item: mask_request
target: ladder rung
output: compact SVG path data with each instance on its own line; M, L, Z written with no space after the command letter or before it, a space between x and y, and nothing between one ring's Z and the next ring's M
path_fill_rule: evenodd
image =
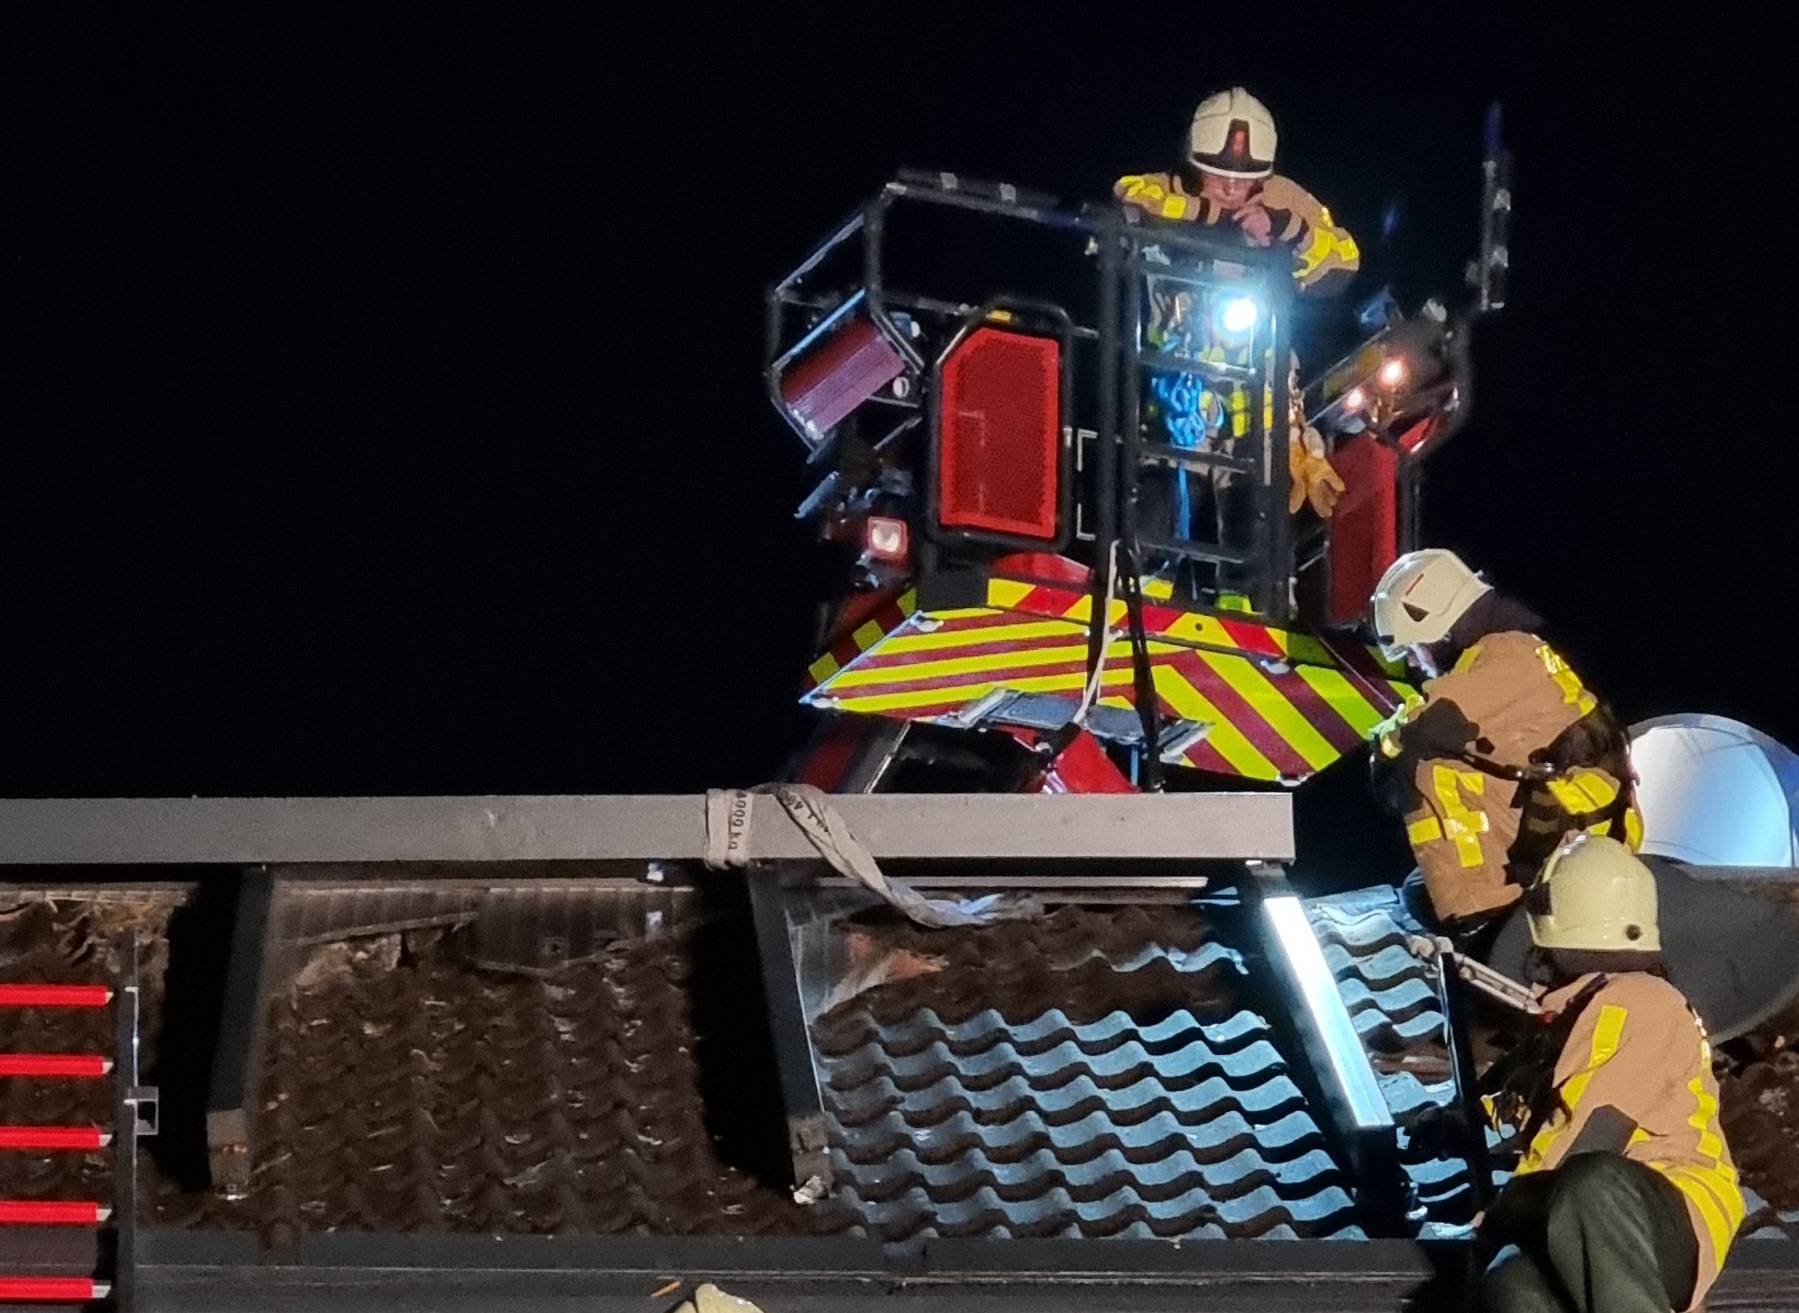
M105 1007L111 1002L112 992L107 986L88 985L0 984L0 1007L93 1008Z
M0 1150L69 1150L82 1151L97 1150L105 1147L111 1142L112 1135L95 1127L16 1126L0 1126Z
M112 1069L112 1060L98 1055L72 1054L0 1054L0 1077L43 1078L98 1078L107 1075Z
M71 1201L0 1200L0 1224L13 1225L78 1226L94 1226L105 1222L111 1216L111 1209L93 1202Z
M1155 539L1144 537L1139 539L1139 547L1147 554L1167 554L1207 562L1226 564L1248 565L1254 560L1250 552L1219 546L1209 546L1198 542Z
M0 1301L12 1302L59 1303L82 1303L106 1299L111 1293L111 1284L86 1278L46 1278L0 1277Z
M1252 384L1258 380L1258 371L1252 368L1202 360L1173 353L1159 352L1142 352L1139 359L1141 366L1152 370L1197 375L1212 381Z
M1196 469L1219 469L1253 476L1257 471L1257 463L1253 456L1234 456L1219 451L1179 447L1172 444L1142 441L1138 448L1140 463L1150 463Z

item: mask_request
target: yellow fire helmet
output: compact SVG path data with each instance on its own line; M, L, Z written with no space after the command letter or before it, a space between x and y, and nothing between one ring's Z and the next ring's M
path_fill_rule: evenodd
M1564 841L1547 860L1525 903L1532 944L1548 949L1660 951L1657 890L1653 874L1625 845L1611 838L1581 832Z

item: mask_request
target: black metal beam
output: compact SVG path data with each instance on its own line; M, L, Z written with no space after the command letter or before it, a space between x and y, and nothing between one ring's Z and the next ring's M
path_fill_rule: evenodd
M1103 660L1104 635L1107 626L1106 601L1118 535L1118 464L1121 454L1118 437L1120 360L1119 279L1121 238L1117 216L1109 214L1099 227L1098 350L1098 425L1093 452L1092 493L1094 552L1086 671L1091 680Z
M1438 952L1434 961L1439 1001L1443 1011L1445 1037L1461 1120L1462 1156L1466 1158L1478 1209L1484 1211L1493 1198L1492 1171L1485 1131L1486 1121L1481 1100L1468 1023L1471 1014L1466 990L1448 955Z
M663 1313L704 1279L784 1313L821 1313L873 1303L945 1313L1235 1313L1248 1307L1266 1313L1390 1311L1436 1273L1455 1268L1467 1242L1442 1241L1423 1246L1400 1240L1159 1241L1074 1239L930 1242L901 1261L872 1240L849 1237L533 1236L349 1233L303 1236L289 1260L271 1264L252 1235L231 1232L151 1230L143 1236L141 1313L207 1310L433 1310L437 1313L538 1313L546 1309ZM1799 1244L1780 1240L1743 1240L1736 1244L1709 1303L1745 1313L1790 1308ZM660 1306L646 1297L675 1278L684 1284ZM1452 1293L1436 1307L1461 1307Z
M156 1092L140 1085L140 988L136 932L127 932L119 944L120 974L113 1001L115 1027L114 1072L116 1094L112 1165L113 1178L111 1203L114 1234L111 1299L119 1313L132 1313L136 1306L138 1210L137 1149L140 1134L155 1134ZM145 1121L144 1105L151 1107L151 1120Z
M810 1036L810 1016L800 973L800 946L790 915L789 894L778 871L752 872L748 882L771 1035L779 1071L796 1196L810 1202L828 1193L833 1183L828 1144L828 1122L823 1109L817 1066Z
M208 1161L213 1185L232 1196L248 1190L255 1105L254 1077L261 1045L267 951L275 877L265 868L252 869L237 886L230 952L227 965L224 1000L209 1078L206 1111Z

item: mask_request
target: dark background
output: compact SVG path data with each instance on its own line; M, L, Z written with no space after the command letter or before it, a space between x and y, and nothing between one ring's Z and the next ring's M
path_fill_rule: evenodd
M1676 710L1721 711L1799 743L1791 642L1795 220L1778 206L1791 118L1765 32L1631 26L1633 44L1558 27L1424 29L1405 11L1355 18L1284 11L1238 32L1190 5L1063 23L1042 6L706 14L671 5L557 23L526 13L229 10L180 19L100 9L7 41L20 105L11 122L0 564L0 795L668 791L767 779L805 732L793 695L827 573L789 512L805 491L798 444L769 411L758 383L761 292L828 226L905 163L1007 178L1078 199L1101 196L1118 173L1169 166L1194 103L1218 84L1247 82L1282 124L1282 169L1327 200L1369 253L1358 294L1394 277L1406 302L1455 282L1475 240L1480 112L1502 98L1518 163L1512 309L1480 331L1477 418L1430 472L1427 530L1541 610L1582 670L1632 718Z

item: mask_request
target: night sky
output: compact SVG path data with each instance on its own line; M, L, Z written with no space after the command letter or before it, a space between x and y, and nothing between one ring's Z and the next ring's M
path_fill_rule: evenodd
M1195 4L1063 27L1042 7L841 8L842 17L709 16L668 4L558 25L505 6L481 23L429 9L380 18L364 5L273 22L259 5L182 19L98 9L7 45L26 70L9 136L1 577L0 795L672 791L762 781L776 772L807 726L792 696L809 651L812 605L833 581L790 511L806 491L798 444L768 409L759 381L762 288L902 164L946 168L1094 199L1121 173L1170 166L1194 102L1218 85L1244 81L1282 124L1282 170L1323 197L1369 253L1357 294L1393 278L1406 305L1456 282L1475 241L1480 113L1502 98L1518 163L1512 309L1480 330L1475 421L1431 467L1426 530L1537 607L1582 671L1632 718L1683 709L1730 713L1799 744L1792 660L1795 334L1791 304L1799 230L1777 204L1792 116L1747 32L1735 47L1674 30L1630 49L1560 30L1422 31L1395 9L1382 27L1267 13L1256 39L1208 28Z

